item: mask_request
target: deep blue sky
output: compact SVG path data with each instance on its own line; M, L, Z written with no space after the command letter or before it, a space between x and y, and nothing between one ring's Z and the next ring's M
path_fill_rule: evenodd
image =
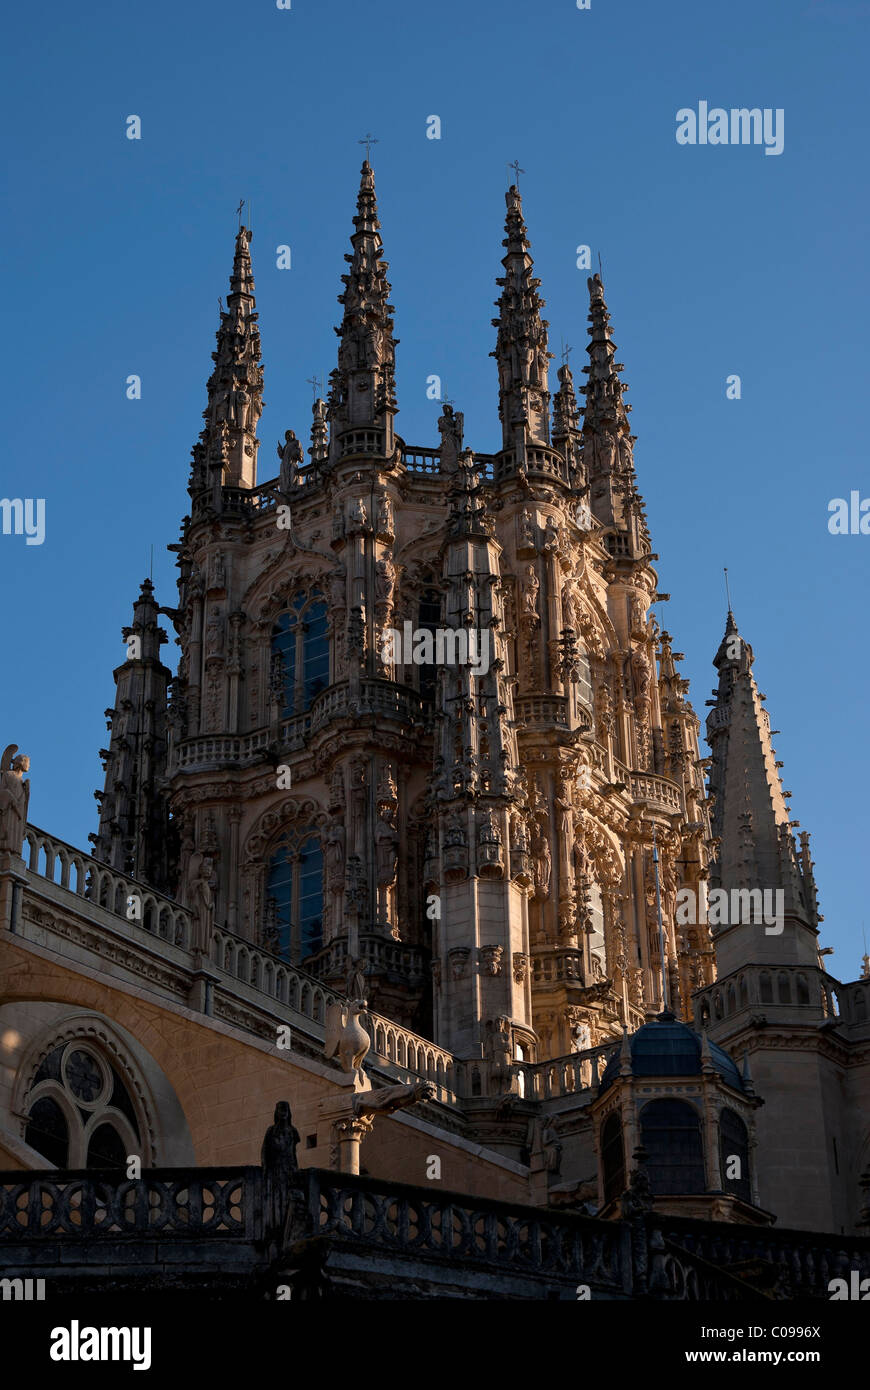
M48 536L41 548L0 535L0 565L6 601L0 744L15 741L32 756L31 819L80 846L94 827L113 671L152 543L159 602L175 602L172 543L185 510L189 451L200 429L220 296L226 293L238 199L253 200L253 253L266 377L261 476L273 475L275 442L289 426L307 439L311 394L305 380L334 366L339 293L362 152L357 140L369 130L397 320L399 431L409 443L435 445L438 405L426 399L426 376L437 372L465 418L468 444L492 452L499 441L492 305L502 248L506 162L519 158L527 219L558 364L561 337L573 346L575 371L586 361L586 274L574 265L578 243L602 254L607 297L633 406L637 468L669 603L664 611L702 718L725 616L721 566L729 565L737 623L753 646L795 815L812 833L831 970L846 980L859 973L866 851L866 582L870 537L828 535L828 500L870 490L862 417L867 375L867 70L870 3L744 0L709 7L694 0L595 0L585 13L571 0L443 0L436 5L399 0L297 0L284 12L270 0L68 5L52 2L7 13L4 145L11 173L5 222L4 444L0 496L45 497ZM699 103L785 109L785 152L773 158L758 147L678 147L675 112ZM125 400L125 377L142 376L142 400ZM293 270L276 269L275 247L292 246ZM742 400L726 401L725 378L742 376ZM125 139L127 115L142 117L142 140ZM443 120L441 141L424 136L429 114Z

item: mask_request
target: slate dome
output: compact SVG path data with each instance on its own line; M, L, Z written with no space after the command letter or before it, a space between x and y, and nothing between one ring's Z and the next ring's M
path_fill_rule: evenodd
M702 1073L701 1035L691 1029L671 1012L666 1011L639 1029L629 1037L633 1076L698 1076ZM713 1066L728 1084L741 1092L744 1088L738 1069L731 1057L718 1045L710 1041L709 1045ZM599 1087L599 1095L617 1078L620 1068L620 1057L618 1051L612 1055L605 1068Z

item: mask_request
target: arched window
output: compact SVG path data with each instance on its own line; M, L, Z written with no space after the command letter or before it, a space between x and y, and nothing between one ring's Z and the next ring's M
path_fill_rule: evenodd
M766 971L761 971L759 978L760 1002L773 1003L773 993L772 980L770 974Z
M142 1136L138 1116L129 1092L117 1070L89 1040L77 1039L53 1047L39 1066L28 1099L25 1141L58 1168L124 1168L128 1154L142 1155Z
M626 1188L623 1135L621 1119L618 1113L612 1113L604 1123L601 1133L601 1148L605 1203L615 1200Z
M303 829L287 831L270 857L266 885L266 919L269 936L265 944L289 961L299 963L322 947L323 897L323 865L320 835L314 827L306 825Z
M721 1111L719 1125L721 1174L723 1189L747 1202L751 1202L751 1190L749 1168L749 1145L747 1128L741 1118L733 1111L726 1108Z
M786 972L780 972L778 976L778 998L780 1003L791 1003L791 995L790 980Z
M418 612L418 627L433 633L441 626L441 598L436 589L426 588L421 595ZM437 668L434 662L419 664L419 691L422 698L434 701L436 693Z
M810 1001L808 982L805 974L799 973L796 978L796 983L797 1003L803 1005L809 1005Z
M296 593L286 612L280 615L273 627L271 645L273 664L273 687L282 693L281 716L291 717L307 710L318 693L329 684L329 643L327 629L327 606L319 589Z
M699 1116L693 1106L681 1100L660 1099L648 1103L641 1112L642 1145L649 1155L647 1170L653 1195L702 1193L706 1190L704 1163Z

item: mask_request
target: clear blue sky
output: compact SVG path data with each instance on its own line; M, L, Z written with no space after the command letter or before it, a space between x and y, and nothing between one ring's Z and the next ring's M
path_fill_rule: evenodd
M669 603L664 612L700 715L713 683L711 660L725 624L722 565L729 565L737 623L753 646L795 815L811 831L833 973L854 979L859 968L867 847L867 583L870 537L828 535L828 500L870 490L862 416L867 380L867 73L870 6L865 0L739 0L710 7L695 0L596 0L582 13L572 0L442 0L437 6L400 0L293 0L289 12L266 0L66 6L55 1L7 13L4 145L10 171L5 239L4 414L6 429L0 496L45 497L47 534L42 547L0 535L0 574L6 599L0 743L15 742L32 755L32 820L80 846L94 827L113 671L152 544L159 602L175 602L173 557L165 552L187 507L188 453L200 430L220 295L226 295L238 199L253 200L254 261L266 377L262 476L272 475L275 442L289 426L308 438L311 377L334 366L339 293L366 130L379 137L373 155L398 337L399 431L409 443L435 445L438 405L426 399L426 376L437 373L465 417L468 444L492 452L499 438L492 310L501 253L507 161L519 159L527 220L558 361L561 337L573 346L575 368L586 362L586 274L574 264L578 243L601 253L615 336L631 392L638 472ZM759 146L678 146L675 112L699 104L785 109L784 153L767 157ZM293 270L277 270L275 247L292 246ZM125 378L142 376L142 400L125 399ZM730 373L742 377L742 400L725 400ZM129 114L142 118L142 140L124 138ZM426 116L442 118L442 140L426 139Z

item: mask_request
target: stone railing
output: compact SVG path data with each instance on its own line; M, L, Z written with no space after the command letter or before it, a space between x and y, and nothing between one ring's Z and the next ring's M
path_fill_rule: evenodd
M345 681L331 686L316 697L310 711L312 732L338 718L371 715L395 718L411 724L423 724L426 715L424 702L416 692L385 680L361 678L357 694L353 693L349 682Z
M359 958L371 967L371 973L391 975L413 984L418 984L425 978L427 956L421 948L412 944L400 942L382 935L367 932L360 934L358 940ZM308 959L308 970L318 978L346 978L349 968L350 956L346 937L331 942L314 956Z
M596 1087L600 1081L608 1061L619 1049L619 1044L612 1042L565 1056L536 1063L514 1063L511 1068L514 1075L523 1078L519 1088L525 1099L532 1100L546 1100L569 1095Z
M440 474L440 449L411 446L403 445L400 452L401 461L407 470L414 473Z
M212 959L222 972L240 984L257 991L307 1019L316 1026L315 1037L324 1026L328 1004L347 1001L347 996L329 989L314 975L249 942L222 928L214 930ZM448 1104L456 1104L454 1059L452 1054L387 1018L367 1010L360 1017L371 1039L370 1059L375 1059L391 1077L408 1082L420 1079L430 1080L436 1086L436 1099Z
M37 1240L43 1242L100 1239L116 1241L121 1237L159 1236L161 1240L176 1238L240 1239L255 1240L260 1234L262 1173L259 1167L227 1168L144 1169L140 1179L129 1181L114 1171L69 1170L44 1173L0 1172L0 1251L3 1241Z
M559 1215L529 1207L453 1193L436 1193L404 1185L307 1168L294 1179L294 1205L287 1229L288 1242L330 1237L338 1243L374 1247L395 1256L455 1264L464 1270L476 1266L499 1271L503 1275L541 1275L587 1282L595 1290L626 1294L630 1286L630 1251L625 1232L616 1224L574 1215Z
M566 483L569 481L567 463L555 450L544 447L529 446L526 450L526 472L543 474L552 478L557 478ZM493 478L496 483L515 473L517 468L516 451L508 449L494 456Z
M217 736L205 735L185 739L177 744L174 757L175 766L186 771L214 768L229 765L243 766L261 761L263 752L276 737L269 728L263 728L244 735ZM283 749L304 749L311 724L311 715L307 712L280 722L277 740Z
M656 1223L669 1247L679 1249L718 1267L753 1270L750 1277L778 1297L797 1298L830 1298L828 1286L831 1279L844 1278L849 1285L851 1269L857 1270L859 1281L870 1277L870 1238L720 1223L713 1224L687 1218L657 1218Z
M651 806L671 814L684 814L683 794L680 786L671 780L652 773L631 773L631 794L634 801L648 802Z
M567 947L563 948L547 948L544 954L533 954L531 962L533 984L567 981L584 982L583 963L583 953L579 948Z
M30 872L122 919L127 926L136 925L157 937L186 949L191 945L191 917L186 908L132 878L121 874L99 861L28 823L25 833L22 855ZM140 916L128 918L128 903L131 898L138 898Z
M514 711L517 723L529 728L546 729L554 726L567 727L568 721L568 701L564 696L517 696L514 701Z

